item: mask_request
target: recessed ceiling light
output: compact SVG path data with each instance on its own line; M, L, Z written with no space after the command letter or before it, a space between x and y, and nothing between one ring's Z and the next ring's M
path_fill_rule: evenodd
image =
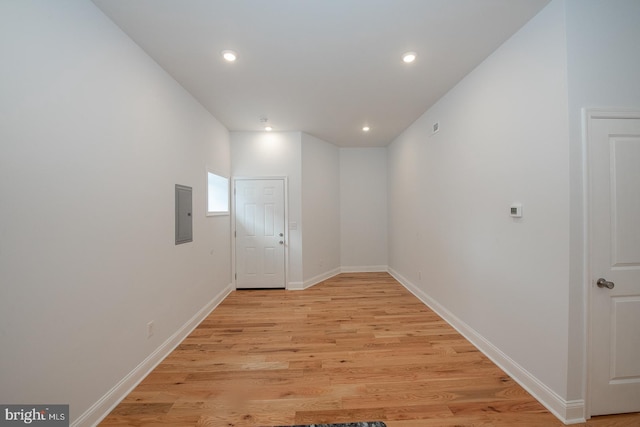
M364 126L362 129L362 131L367 132L371 129L370 128L369 126Z
M407 63L411 63L414 62L417 56L418 55L414 52L408 52L404 54L403 53L402 58L403 62Z
M237 54L235 51L231 50L224 50L223 52L222 50L222 55L225 60L229 62L234 62L237 58Z
M269 132L273 130L272 126L268 123L268 118L265 116L261 116L260 118L260 122L262 125L265 131Z

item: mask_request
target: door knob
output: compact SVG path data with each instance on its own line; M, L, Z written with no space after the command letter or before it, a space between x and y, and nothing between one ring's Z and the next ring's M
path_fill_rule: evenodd
M599 278L596 284L597 284L598 287L601 288L613 289L615 285L613 282L607 281L607 280L603 278Z
M279 236L282 237L284 236L283 233L279 233Z
M280 240L282 241L279 241L279 244L282 245L284 244L284 241Z

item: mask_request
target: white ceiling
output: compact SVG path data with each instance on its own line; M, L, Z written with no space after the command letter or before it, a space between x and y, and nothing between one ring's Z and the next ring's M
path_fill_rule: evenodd
M231 131L257 131L263 129L259 118L264 115L277 131L303 131L339 146L386 146L467 74L547 4L550 0L93 0L95 4L119 26ZM240 55L234 64L221 59L221 50L234 49ZM402 63L401 54L407 51L416 51L419 58L412 64ZM365 123L372 127L366 134L361 129Z

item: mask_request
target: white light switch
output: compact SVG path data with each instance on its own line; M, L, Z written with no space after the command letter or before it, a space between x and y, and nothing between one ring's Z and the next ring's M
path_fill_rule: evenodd
M298 222L290 221L289 225L289 229L292 230L297 230L297 223Z

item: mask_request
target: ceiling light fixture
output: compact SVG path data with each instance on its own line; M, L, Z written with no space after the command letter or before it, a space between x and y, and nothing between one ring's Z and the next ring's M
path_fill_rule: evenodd
M368 132L370 129L370 127L368 126L364 126L362 129L363 132Z
M237 54L235 51L231 50L223 50L222 53L223 58L227 61L230 62L234 62L237 58Z
M402 55L402 58L403 62L407 63L411 63L414 62L417 56L418 55L414 52L407 52Z
M273 130L273 127L268 123L268 119L266 116L262 116L261 118L260 116L260 122L264 128L265 131L269 132Z

